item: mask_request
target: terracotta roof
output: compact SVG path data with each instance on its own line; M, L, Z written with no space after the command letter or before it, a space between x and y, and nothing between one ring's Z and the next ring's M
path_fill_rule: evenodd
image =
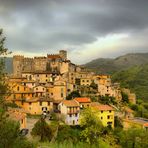
M124 109L126 112L133 113L134 111L128 107L125 107Z
M100 111L103 111L114 110L111 106L107 105L96 105L98 106L94 106L94 108Z
M39 98L32 98L25 101L28 102L39 102L37 101L44 102L49 102L50 101L51 103L52 99L51 98L41 97Z
M91 102L91 105L92 107L100 105L100 103L98 102Z
M144 127L148 127L148 123L146 123L145 122Z
M52 98L40 97L41 98L36 97L30 98L26 97L28 98L21 98L13 99L13 101L18 101L31 102L36 102L40 101L41 102L45 102L47 101L50 102L48 101L52 102L53 101Z
M33 80L24 80L20 82L22 82L22 83L26 82L27 83L31 83L29 82L34 83L37 81Z
M84 97L81 97L77 98L73 98L80 103L90 103L91 102L90 98Z
M10 111L9 109L7 113L9 114L9 118L13 120L19 121L25 118L26 117L26 113L21 111L22 110L15 109L11 109Z
M79 103L77 101L73 100L63 100L62 102L65 106L70 107L79 107Z

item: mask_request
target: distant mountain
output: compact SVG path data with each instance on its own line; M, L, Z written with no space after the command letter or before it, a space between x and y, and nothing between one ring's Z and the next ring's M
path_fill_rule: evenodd
M112 75L112 80L115 82L120 82L121 86L122 87L131 88L129 89L136 93L137 97L138 98L142 99L146 101L148 101L148 64L142 64L144 65L136 66L135 66L126 70L124 70L117 72Z
M118 57L114 59L102 58L96 59L90 62L85 64L84 66L97 72L98 73L104 73L111 74L117 71L118 71L130 68L130 67L137 66L139 65L148 63L148 53L131 53L129 54L128 54Z
M10 74L11 72L12 74L13 69L13 65L12 64L13 58L12 57L9 57L5 58L5 69L6 73Z

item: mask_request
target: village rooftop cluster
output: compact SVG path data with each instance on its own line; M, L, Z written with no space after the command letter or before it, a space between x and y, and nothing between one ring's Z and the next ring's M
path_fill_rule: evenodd
M99 98L107 97L113 97L118 105L122 100L122 96L121 91L127 94L130 103L135 104L136 102L136 95L130 92L130 90L125 88L121 90L119 83L112 83L110 76L102 74L100 75L96 74L90 70L85 68L85 67L73 64L67 57L67 51L61 49L58 54L48 54L44 57L37 57L31 58L25 57L21 55L17 55L13 56L13 74L7 77L7 81L10 91L6 97L6 101L17 104L21 109L11 109L8 111L11 115L12 118L16 119L20 122L21 128L27 128L27 118L26 114L37 115L48 115L54 112L58 114L63 117L65 123L69 125L79 125L79 120L81 116L81 111L85 108L92 108L98 112L98 117L104 126L110 126L114 129L114 124L115 116L122 117L125 128L128 128L136 124L142 128L146 128L148 121L143 122L143 119L135 119L133 116L133 111L128 108L123 108L121 113L118 111L118 107L108 103L103 105L100 101L99 103ZM75 94L80 94L80 96L71 95L77 93ZM70 95L73 98L70 99Z

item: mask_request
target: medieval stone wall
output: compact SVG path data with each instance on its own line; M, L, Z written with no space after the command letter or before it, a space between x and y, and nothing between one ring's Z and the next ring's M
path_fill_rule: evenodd
M13 57L13 75L17 76L21 76L21 73L25 71L25 72L31 71L29 72L38 71L47 71L56 72L60 72L60 69L61 63L67 59L67 51L63 50L61 50L60 49L59 54L48 54L47 57L40 57L28 58L21 55L17 55Z

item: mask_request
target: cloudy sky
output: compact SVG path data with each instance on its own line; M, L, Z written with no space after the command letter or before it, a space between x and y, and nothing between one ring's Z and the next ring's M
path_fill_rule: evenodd
M148 0L0 0L0 28L4 28L4 34L7 39L5 46L9 48L14 54L23 54L26 56L32 56L36 55L38 56L45 55L48 53L57 53L61 49L67 49L69 57L73 62L80 64L85 63L93 59L104 57L104 58L108 57L112 58L126 53L141 52L148 52Z

